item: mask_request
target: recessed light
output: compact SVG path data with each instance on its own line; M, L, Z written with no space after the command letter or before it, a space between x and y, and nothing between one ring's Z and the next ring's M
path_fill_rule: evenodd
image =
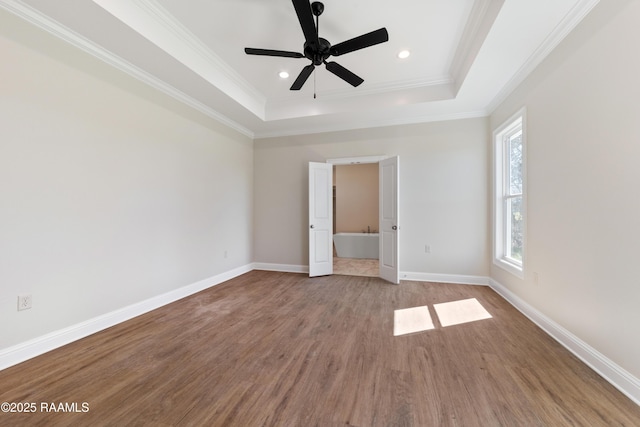
M279 74L279 77L282 79L287 79L289 77L289 73L285 71L281 71Z
M405 59L409 57L411 53L410 52L409 50L403 50L399 52L397 56L401 59Z

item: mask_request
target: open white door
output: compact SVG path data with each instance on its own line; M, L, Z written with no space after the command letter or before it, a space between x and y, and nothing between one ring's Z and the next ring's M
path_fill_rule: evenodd
M332 196L333 164L309 162L309 276L312 277L333 274L333 223Z
M380 223L380 230L379 259L380 277L395 284L399 284L399 270L398 266L399 254L398 250L399 246L398 220L399 190L399 158L396 156L379 162L379 187L380 209L379 215Z

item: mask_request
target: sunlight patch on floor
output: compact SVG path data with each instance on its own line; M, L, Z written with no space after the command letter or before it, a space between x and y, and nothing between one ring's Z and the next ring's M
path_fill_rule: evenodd
M433 304L440 322L443 327L465 323L491 318L493 318L475 298L438 304Z
M428 306L421 306L423 307L418 307L396 310L394 312L394 336L396 336L429 330L434 328L433 322L429 310Z

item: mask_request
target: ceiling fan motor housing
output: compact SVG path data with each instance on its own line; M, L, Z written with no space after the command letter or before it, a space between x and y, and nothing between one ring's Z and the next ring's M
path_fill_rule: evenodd
M304 53L305 57L311 60L315 66L320 65L330 56L330 51L331 45L326 39L322 38L318 38L318 46L315 46L315 43L304 42Z

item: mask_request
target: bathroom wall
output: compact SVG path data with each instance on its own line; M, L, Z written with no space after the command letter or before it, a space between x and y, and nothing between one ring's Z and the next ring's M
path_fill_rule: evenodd
M335 166L336 205L336 232L361 232L369 226L371 231L378 230L379 199L378 188L378 163L371 164L341 165Z

